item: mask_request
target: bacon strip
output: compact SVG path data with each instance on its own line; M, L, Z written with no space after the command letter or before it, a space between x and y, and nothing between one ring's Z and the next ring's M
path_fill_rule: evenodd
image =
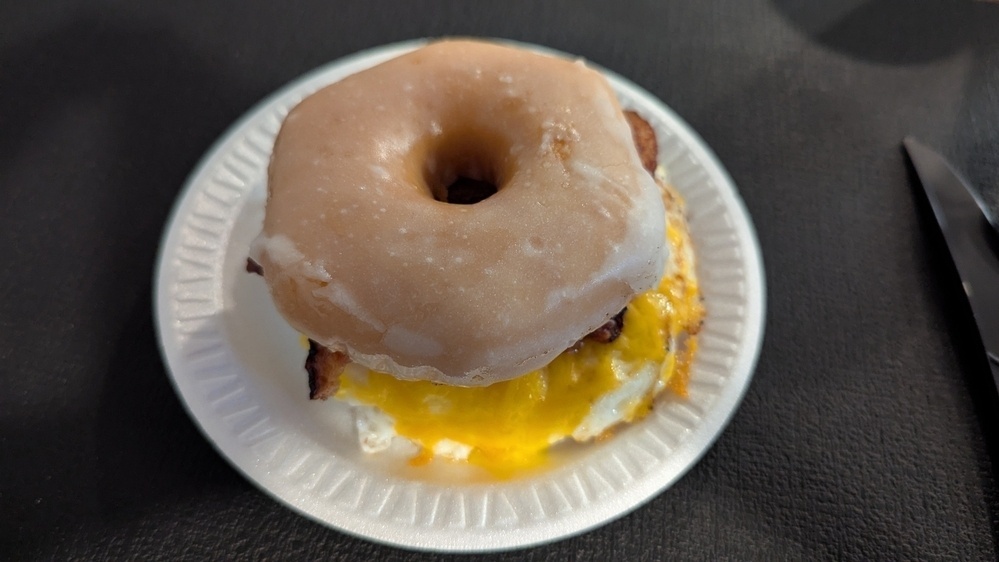
M632 132L632 137L639 154L643 166L650 174L654 174L657 165L658 153L658 145L655 132L651 125L644 119L635 112L629 110L624 113Z
M583 339L600 343L610 343L614 341L620 336L623 329L623 320L627 307L626 307L600 327L583 338Z
M348 356L340 352L331 351L309 338L309 351L305 363L305 368L308 373L308 379L310 392L309 397L313 400L325 400L335 395L339 387L341 374L349 361Z

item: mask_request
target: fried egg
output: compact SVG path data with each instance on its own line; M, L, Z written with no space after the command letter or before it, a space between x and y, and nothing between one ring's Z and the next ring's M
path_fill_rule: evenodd
M666 183L662 167L657 172L667 210L667 236L671 252L660 286L635 297L625 311L621 335L609 344L584 340L544 367L517 378L484 387L459 387L424 381L406 381L350 363L343 372L336 398L354 406L359 441L364 452L377 453L390 447L394 439L405 439L416 445L420 451L411 462L418 465L436 457L468 462L502 474L544 464L551 445L568 440L583 442L609 435L615 426L641 419L652 409L656 396L667 390L684 397L704 311L695 271L694 254L680 196Z

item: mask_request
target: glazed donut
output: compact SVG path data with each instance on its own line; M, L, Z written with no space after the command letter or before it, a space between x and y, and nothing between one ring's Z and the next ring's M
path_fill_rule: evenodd
M664 206L658 186L643 168L618 101L605 78L582 63L483 41L439 41L341 80L309 96L288 114L276 139L268 174L268 196L264 229L250 251L259 264L279 310L292 326L327 348L347 354L355 363L399 377L475 387L513 378L543 365L620 311L636 294L658 286L666 258ZM472 205L447 204L447 187L460 177L487 182L497 187L496 194Z

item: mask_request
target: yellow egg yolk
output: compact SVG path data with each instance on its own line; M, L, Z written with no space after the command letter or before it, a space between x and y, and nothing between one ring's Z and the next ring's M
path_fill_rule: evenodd
M636 297L627 307L621 335L611 343L584 341L576 348L562 353L547 366L512 380L483 387L457 387L423 381L402 381L387 374L371 371L362 376L344 375L337 397L374 405L394 419L396 433L431 451L437 443L447 440L471 446L468 461L500 473L541 464L550 445L571 435L590 412L596 401L619 387L649 362L659 366L661 383L684 395L690 359L687 349L692 349L697 336L687 336L683 350L669 349L677 334L688 333L699 324L702 313L697 287L687 282L682 274L664 278L659 288ZM622 421L629 422L647 414L654 397L655 384L649 392L630 401L625 412L619 412ZM424 452L416 459L426 462L428 454Z
M455 442L471 448L468 461L501 476L544 463L549 446L572 435L591 412L596 402L651 365L659 370L659 380L641 395L630 397L622 411L613 412L619 422L631 422L647 414L658 391L666 389L685 397L690 366L697 346L696 334L705 315L694 271L686 251L691 244L683 219L670 215L666 235L672 251L672 267L657 289L636 296L626 309L621 336L609 344L585 340L561 354L547 366L517 378L484 387L458 387L423 381L402 381L384 373L358 370L343 374L337 398L376 406L393 419L395 432L422 447L412 463L418 465L431 461L435 445L444 442Z

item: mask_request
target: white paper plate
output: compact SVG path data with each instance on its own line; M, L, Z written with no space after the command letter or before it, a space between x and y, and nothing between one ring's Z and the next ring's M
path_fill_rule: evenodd
M661 163L666 165L673 183L687 200L707 314L686 400L663 398L648 418L624 429L605 442L561 448L553 467L506 481L494 481L474 468L437 462L427 467L412 467L393 453L367 456L359 450L350 413L336 402L309 402L299 336L278 317L261 279L244 272L248 246L261 227L267 165L274 137L286 112L305 96L324 85L419 46L418 41L369 50L318 69L277 92L234 125L209 152L187 182L168 224L159 255L155 307L162 350L178 393L205 435L246 477L290 508L332 527L371 540L409 548L445 551L483 551L529 546L577 534L629 512L667 488L700 458L728 422L748 385L761 344L764 313L764 284L760 253L752 225L729 177L700 138L667 107L636 85L612 73L606 73L625 106L636 108L657 128Z

